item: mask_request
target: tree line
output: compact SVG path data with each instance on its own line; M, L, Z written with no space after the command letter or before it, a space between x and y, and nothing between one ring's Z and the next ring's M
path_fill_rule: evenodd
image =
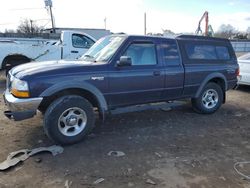
M216 32L214 33L213 34L214 37L218 37L232 39L250 39L250 27L248 27L246 31L242 32L243 31L238 31L236 28L229 24L222 24ZM28 19L23 19L25 20L21 21L16 30L10 30L6 29L5 32L6 33L17 33L34 34L41 33L44 28L43 27L38 25L33 21ZM164 31L163 29L163 33L174 35L175 33L170 30L165 29ZM156 33L158 34L150 33L148 34L151 35L164 35L161 33ZM193 34L195 33L190 33Z

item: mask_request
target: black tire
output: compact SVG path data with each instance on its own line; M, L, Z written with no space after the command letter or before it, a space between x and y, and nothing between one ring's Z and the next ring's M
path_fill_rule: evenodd
M5 65L5 73L7 77L9 71L14 67L18 65L19 65L30 62L31 61L27 58L22 57L18 58L12 58L7 61Z
M44 128L45 132L50 139L57 143L64 145L72 144L76 143L80 141L94 128L95 122L95 117L93 107L87 100L82 97L74 95L67 95L69 96L64 96L54 101L48 108L45 113L44 118ZM79 114L87 118L78 119ZM79 132L78 128L74 127L80 127L80 132L75 135L72 133ZM72 119L73 121L74 119L75 125L70 125ZM70 112L74 114L69 116ZM81 126L77 125L81 124Z
M209 82L203 89L198 98L193 98L192 101L191 99L193 108L197 113L206 114L211 114L215 112L219 109L223 102L223 91L221 87L217 84L212 82ZM205 96L206 93L210 95L206 97ZM204 99L206 98L207 100ZM211 103L210 101L211 98Z

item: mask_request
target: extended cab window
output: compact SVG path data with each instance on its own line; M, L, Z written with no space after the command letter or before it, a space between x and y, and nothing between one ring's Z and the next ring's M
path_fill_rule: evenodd
M203 45L191 44L187 44L186 47L187 54L190 60L191 59L197 59L212 60L216 60L217 58L215 46L209 45Z
M223 46L216 46L216 50L218 57L218 59L223 60L229 60L230 58L229 51L228 53L228 48L227 48Z
M128 56L131 57L132 61L132 65L153 65L157 64L156 58L156 54L155 45L152 43L143 43L139 42L141 43L133 43L129 46L124 54L124 56Z
M95 42L91 39L86 36L79 34L73 34L72 37L72 43L73 47L78 48L90 48Z
M167 41L163 43L160 46L160 47L163 51L163 60L166 64L171 66L172 65L179 65L180 63L180 58L177 45L175 41Z
M223 46L208 45L192 44L186 44L185 48L189 59L207 60L229 60L230 58L229 52L227 47Z

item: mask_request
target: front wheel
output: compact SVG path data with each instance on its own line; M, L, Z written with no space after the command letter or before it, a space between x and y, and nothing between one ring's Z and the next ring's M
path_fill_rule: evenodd
M94 126L95 118L93 108L91 104L85 99L79 96L71 95L67 95L69 96L64 96L54 101L48 108L45 113L44 118L44 128L47 135L51 139L57 143L65 145L66 144L72 144L76 143L80 141L92 130Z
M213 113L219 109L222 104L223 100L223 93L222 89L218 84L211 82L204 87L204 88L198 98L193 98L192 100L192 104L193 108L196 112L205 114L209 114Z

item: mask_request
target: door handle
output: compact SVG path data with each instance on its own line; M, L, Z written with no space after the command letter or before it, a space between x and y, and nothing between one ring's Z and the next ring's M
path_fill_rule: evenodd
M161 74L161 72L159 71L154 71L153 74L155 76L160 76Z
M71 51L71 53L79 53L79 51Z

